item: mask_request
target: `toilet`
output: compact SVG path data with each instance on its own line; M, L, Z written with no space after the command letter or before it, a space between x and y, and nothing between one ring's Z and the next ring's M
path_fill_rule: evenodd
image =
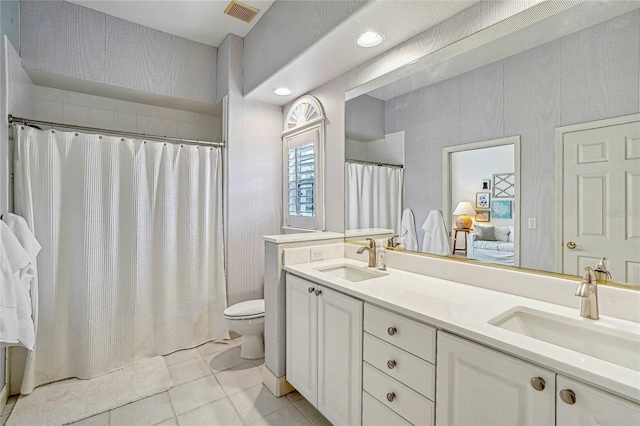
M232 305L224 310L224 318L227 328L242 335L241 357L247 359L256 359L264 357L264 342L263 338L264 330L264 326L265 306L264 299L251 300Z

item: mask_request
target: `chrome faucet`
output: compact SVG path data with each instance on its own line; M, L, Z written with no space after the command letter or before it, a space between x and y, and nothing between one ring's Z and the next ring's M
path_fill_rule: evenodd
M366 238L369 242L369 247L361 247L357 250L357 254L362 254L365 250L369 252L369 256L368 265L370 267L376 267L377 261L377 251L376 244L375 240L374 240L370 238Z
M585 272L582 280L576 290L575 295L581 297L581 310L580 315L586 318L595 320L599 319L597 287L597 278L594 269L590 267L585 267Z
M603 280L606 284L606 281L612 279L612 274L608 271L604 262L607 260L606 257L602 257L596 264L594 268L594 270L598 279Z

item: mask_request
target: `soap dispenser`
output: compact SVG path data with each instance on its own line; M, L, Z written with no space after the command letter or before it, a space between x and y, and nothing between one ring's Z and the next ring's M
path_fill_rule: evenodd
M377 253L377 265L378 269L384 271L387 269L386 264L386 252L384 247L379 247Z

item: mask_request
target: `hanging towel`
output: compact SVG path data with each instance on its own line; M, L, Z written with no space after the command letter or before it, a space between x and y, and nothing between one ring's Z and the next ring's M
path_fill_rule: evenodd
M41 246L30 229L25 219L18 215L11 213L6 213L0 218L6 223L18 240L24 249L29 255L34 263L37 255L41 249Z
M443 216L441 210L432 210L429 213L427 218L422 226L424 233L423 245L422 252L426 253L442 255L449 255L451 250L449 238L447 233Z
M401 233L400 237L404 238L404 243L406 250L417 251L418 249L418 244L416 231L415 226L415 221L413 213L411 209L407 208L402 212L401 229Z
M35 272L33 265L35 259L27 252L11 229L4 221L0 221L0 275L2 279L0 283L0 346L13 346L20 345L32 350L35 342L35 332L31 306L30 289L30 284ZM29 246L34 251L36 246Z

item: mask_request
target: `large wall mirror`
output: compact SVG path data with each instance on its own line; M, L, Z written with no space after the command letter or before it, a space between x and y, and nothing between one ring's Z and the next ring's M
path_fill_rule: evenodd
M358 240L370 235L381 239L400 234L399 248L479 262L582 276L585 265L594 267L602 256L611 275L610 282L640 286L640 10L630 2L607 2L607 15L589 3L564 12L557 26L541 23L503 37L492 45L470 49L437 65L413 71L410 63L395 81L381 83L364 94L361 87L346 94L345 227L348 239ZM488 62L486 52L493 48L510 52ZM540 40L531 48L530 40Z

